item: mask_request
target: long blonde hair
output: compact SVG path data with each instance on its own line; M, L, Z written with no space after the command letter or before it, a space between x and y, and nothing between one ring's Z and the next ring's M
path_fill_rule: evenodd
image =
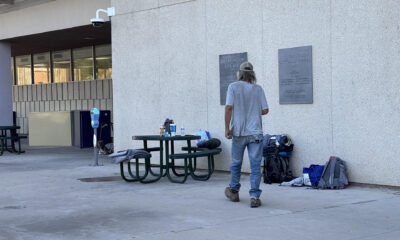
M239 70L238 75L238 80L248 81L249 83L254 84L255 84L257 80L256 77L255 72L252 70L248 70L242 71L244 70Z

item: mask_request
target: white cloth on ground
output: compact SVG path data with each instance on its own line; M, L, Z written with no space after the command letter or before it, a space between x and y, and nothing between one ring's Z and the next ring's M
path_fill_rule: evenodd
M304 182L304 181L303 177L298 177L300 178L296 178L291 181L287 182L283 182L279 185L282 186L292 186L299 187L303 186Z

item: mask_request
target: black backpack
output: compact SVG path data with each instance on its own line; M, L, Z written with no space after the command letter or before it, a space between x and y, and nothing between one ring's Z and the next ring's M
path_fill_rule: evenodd
M263 148L264 154L267 153L275 153L276 151L283 152L292 152L294 147L294 145L291 140L291 139L288 135L284 134L278 135L272 135L266 134L263 139Z
M263 169L263 173L264 183L281 183L284 181L289 181L293 179L293 175L291 170L289 168L289 158L293 149L294 144L291 141L290 137L284 134L282 135L270 135L268 134L264 136L263 145L264 165Z
M263 173L264 183L269 183L267 184L276 183L281 183L285 181L289 181L293 179L292 171L289 168L289 158L287 157L281 156L278 154L271 154L264 157L264 164Z

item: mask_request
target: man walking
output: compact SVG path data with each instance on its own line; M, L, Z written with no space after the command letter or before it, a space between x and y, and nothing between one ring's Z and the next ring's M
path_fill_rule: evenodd
M260 86L256 84L256 78L252 64L248 62L244 62L240 66L238 73L237 72L238 81L231 83L228 87L225 110L225 137L232 140L232 161L230 166L231 174L231 180L229 186L225 190L225 194L227 198L234 202L239 202L240 179L242 162L245 149L247 147L251 170L250 179L251 190L249 191L251 200L250 207L259 207L261 203L260 199L261 191L259 187L261 179L261 164L263 149L262 115L266 115L269 111L267 101L263 90Z

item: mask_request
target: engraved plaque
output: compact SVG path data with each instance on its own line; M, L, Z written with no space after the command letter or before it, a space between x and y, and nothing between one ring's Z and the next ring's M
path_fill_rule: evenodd
M278 49L279 67L279 100L280 104L313 104L313 90L312 67L312 46L305 46L303 47L299 47L283 49Z
M220 103L221 105L225 105L226 101L226 95L229 84L235 81L237 81L237 77L236 74L238 71L241 63L247 61L247 52L242 53L219 55L219 61L220 83Z

